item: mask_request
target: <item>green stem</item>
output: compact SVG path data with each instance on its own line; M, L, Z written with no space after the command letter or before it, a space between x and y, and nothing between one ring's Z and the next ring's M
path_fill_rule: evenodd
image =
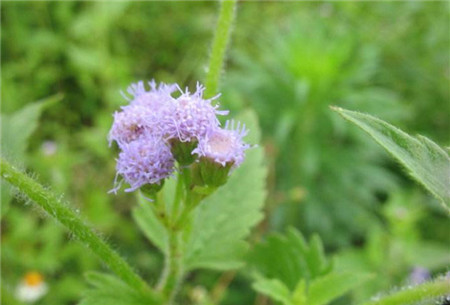
M181 177L183 181L185 190L184 206L184 210L185 209L191 205L191 195L192 173L190 168L188 167L184 167L181 171Z
M176 190L174 201L172 207L173 207L172 212L172 216L171 221L173 224L176 220L178 216L181 206L181 201L183 193L183 179L181 169L177 177L177 181Z
M19 171L6 161L0 158L0 169L1 177L17 188L65 227L104 262L113 272L125 282L139 290L145 290L150 289L140 276L136 274L123 258L122 258L103 240L87 226L73 210L59 199L51 192L25 174Z
M361 305L394 305L413 304L418 303L424 301L430 301L437 298L445 296L450 294L450 278L444 278L414 286L411 288L399 291L390 295L383 297L378 300L374 300L367 302Z
M173 226L174 230L178 231L182 229L186 224L189 217L196 206L197 205L188 205L190 206L185 206L181 214L177 219Z
M158 192L157 194L150 197L153 201L152 202L148 202L155 215L158 217L162 224L166 227L170 227L170 220L166 209L166 205L163 198L163 194L162 192Z
M183 276L182 253L181 226L177 226L181 208L181 215L184 215L190 204L190 198L191 172L189 168L181 166L179 172L174 202L170 217L171 221L170 223L164 223L168 233L168 247L165 256L165 265L158 285L158 289L161 293L167 302L167 304L172 304L174 298L177 292Z
M222 0L219 17L212 45L208 70L205 83L206 88L205 91L205 95L208 99L217 93L220 76L223 67L226 49L231 33L231 28L235 14L235 9L237 0Z
M161 280L159 284L159 288L163 296L167 302L167 304L172 304L175 296L177 292L183 276L182 256L181 241L181 232L173 230L169 232L169 242L168 249L165 260L165 264L164 269Z

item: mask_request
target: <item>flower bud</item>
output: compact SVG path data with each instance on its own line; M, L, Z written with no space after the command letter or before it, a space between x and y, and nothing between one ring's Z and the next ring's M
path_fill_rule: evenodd
M197 148L192 151L199 156L199 160L194 169L194 176L198 179L199 185L208 185L217 187L223 185L226 181L231 170L238 167L244 161L245 152L250 146L242 141L242 139L247 133L244 126L241 130L239 123L234 130L234 122L227 122L224 130L217 127L208 131L204 138L200 138Z
M165 180L162 180L157 183L150 184L146 184L140 187L140 191L146 196L150 198L154 197L158 191L159 192L162 188Z
M194 166L193 170L196 181L193 181L198 185L206 185L216 187L218 187L226 183L232 164L230 163L224 166L218 163L211 159L205 157L201 157L198 163Z
M195 161L196 157L192 152L197 147L198 141L194 140L185 142L183 142L177 139L170 139L169 142L171 150L172 153L175 160L182 166L186 166L191 164Z

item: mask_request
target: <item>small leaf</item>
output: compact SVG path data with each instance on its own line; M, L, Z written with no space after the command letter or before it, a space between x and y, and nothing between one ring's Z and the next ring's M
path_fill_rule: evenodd
M20 162L23 162L24 155L26 150L29 138L36 128L38 123L39 118L43 110L50 105L61 100L63 96L62 94L57 94L41 101L30 104L27 105L18 111L12 114L0 114L1 130L1 137L2 141L1 146L1 154L5 157L11 157L16 159Z
M318 235L313 235L310 241L310 250L308 254L307 252L306 258L310 267L312 278L317 277L326 274L330 272L332 268L332 264L328 262L324 252L322 241ZM294 234L293 232L290 234Z
M52 104L61 100L63 96L62 94L57 94L40 101L26 105L26 106L14 113L10 114L0 114L1 149L0 150L2 156L13 160L20 164L25 161L25 154L29 138L36 129L40 115L44 109ZM3 215L6 210L11 199L11 193L10 186L2 180L1 182L1 188L8 191L1 191L1 203L2 201L1 215Z
M220 270L234 269L240 267L243 263L242 258L248 248L248 244L244 240L249 234L252 227L261 220L263 215L261 210L265 199L265 187L266 169L263 165L263 150L258 147L247 150L245 161L236 171L232 172L228 182L216 192L202 202L194 212L194 219L190 231L186 233L185 263L186 269L205 268ZM259 134L256 116L253 112L246 112L241 121L246 124L250 135L257 142L256 138Z
M308 305L324 305L348 292L352 289L362 284L373 276L369 274L357 273L331 273L323 277L320 277L312 281L309 288L308 293Z
M306 281L304 280L300 280L296 286L292 294L292 301L294 305L307 305L308 303L307 304Z
M259 292L270 297L274 300L281 302L284 305L294 305L291 300L291 294L288 288L280 281L276 279L267 279L262 277L256 281L252 286L254 290Z
M88 290L85 294L79 305L97 305L101 304L116 305L153 305L162 304L162 302L158 296L152 292L148 291L139 291L135 290L117 278L111 275L95 272L90 272L86 274L87 281L95 287Z
M301 279L305 280L307 284L313 279L330 272L332 265L325 257L319 237L314 237L308 245L301 234L297 230L292 228L284 235L277 233L269 235L265 241L256 245L248 257L248 262L251 268L266 278L276 278L283 282L290 290L294 290Z
M396 159L407 168L411 176L420 183L442 202L443 206L450 212L450 158L446 151L427 138L422 136L413 137L399 129L379 119L369 115L336 107L331 108L349 121L355 124L365 131L390 153Z
M134 208L132 214L135 221L146 237L157 247L164 253L167 251L168 245L168 234L166 229L162 223L160 222L150 206L150 204L155 204L145 199L140 192L138 196L139 206Z

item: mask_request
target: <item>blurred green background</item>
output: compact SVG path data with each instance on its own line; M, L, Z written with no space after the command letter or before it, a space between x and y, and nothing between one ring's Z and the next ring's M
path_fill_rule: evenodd
M269 174L266 219L256 230L256 237L294 225L307 236L317 232L324 241L327 251L335 256L337 268L371 271L378 275L366 288L358 290L351 298L363 301L381 290L404 284L415 265L427 268L434 274L445 271L450 264L448 218L435 200L409 179L402 169L367 136L330 111L327 105L336 105L373 114L413 134L420 132L444 146L450 146L450 11L448 2L317 2L240 2L222 84L220 104L235 114L248 107L255 108L259 117ZM217 16L218 3L206 2L1 2L1 75L2 153L16 164L35 173L39 180L61 194L154 284L163 259L137 229L129 214L136 201L132 194L107 195L113 184L116 150L108 148L106 136L112 121L112 113L126 102L119 92L135 81L153 79L193 87L198 80L204 80L210 45ZM38 304L76 304L86 286L83 276L84 271L103 268L97 260L60 227L30 206L21 196L10 196L10 190L2 183L2 296L9 294L28 270L39 270L45 277L51 290ZM256 298L244 273L234 278L222 304L267 304L263 297ZM183 292L196 305L199 290L214 288L221 275L214 272L197 272L190 276ZM10 142L5 140L4 131L18 136ZM31 104L39 100L48 100L39 105Z

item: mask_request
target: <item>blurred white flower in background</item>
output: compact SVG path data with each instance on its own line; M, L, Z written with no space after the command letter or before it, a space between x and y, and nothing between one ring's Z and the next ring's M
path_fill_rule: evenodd
M33 303L43 297L48 291L48 287L44 280L43 276L39 272L33 271L25 274L21 281L17 287L15 293L16 298L22 302Z

